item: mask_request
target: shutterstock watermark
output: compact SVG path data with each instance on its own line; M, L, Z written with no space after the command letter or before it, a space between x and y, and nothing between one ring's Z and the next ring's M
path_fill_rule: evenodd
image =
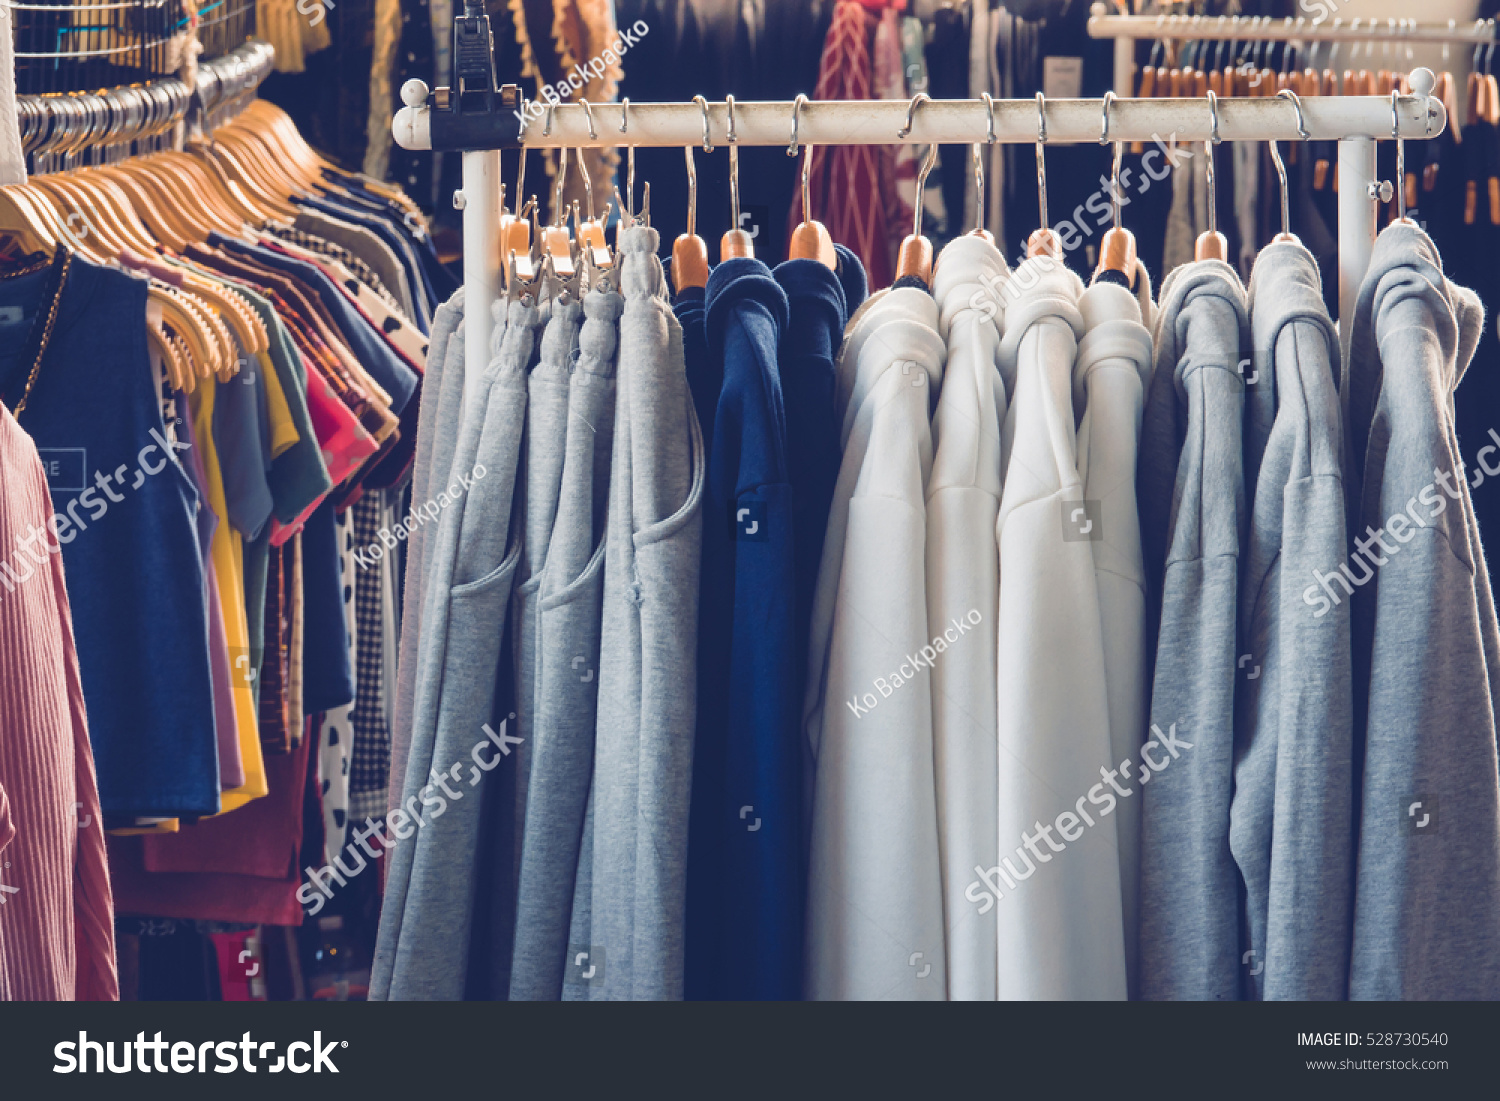
M1048 863L1098 823L1088 807L1093 807L1101 820L1113 813L1119 801L1134 796L1135 788L1120 781L1130 779L1134 761L1127 757L1115 769L1100 766L1101 780L1076 800L1071 809L1061 811L1051 823L1035 822L1034 833L1021 832L1021 845L1014 850L1024 869L1012 863L1010 855L1002 857L999 864L987 870L976 865L974 871L979 878L969 884L965 892L965 899L979 905L980 915L988 913L1004 895L1003 887L1015 892L1019 883L1030 878L1042 864ZM1177 724L1173 722L1165 733L1154 723L1150 728L1152 736L1140 749L1139 782L1143 786L1193 745L1177 736ZM1054 830L1061 840L1054 840Z
M400 841L408 840L421 828L445 814L451 802L462 800L465 792L450 786L449 781L461 781L465 761L454 762L444 773L429 769L430 782L417 793L408 797L403 806L388 811L385 825L397 840L390 840L381 833L379 824L369 817L365 818L364 829L352 828L354 841L345 846L344 852L351 858L351 864L345 864L344 853L336 856L333 864L318 869L308 866L304 869L309 881L299 887L295 895L310 916L316 915L333 896L333 883L343 886ZM481 727L485 737L475 743L469 754L469 788L476 788L484 775L498 766L523 739L507 733L508 723L516 717L512 712L496 732L487 722ZM369 842L372 837L380 843L379 851Z
M617 64L631 46L635 46L648 33L649 27L643 20L636 20L630 27L620 29L615 40L599 54L582 64L575 64L572 71L554 85L542 84L538 91L538 99L527 101L522 109L518 109L513 113L523 127L543 114L547 107L566 102L586 87L591 75L594 80L602 78L608 65ZM318 0L299 0L299 4Z
M455 502L472 487L473 483L488 474L484 463L477 463L468 475L457 475L456 486L451 484L435 498L411 508L404 520L391 527L384 527L377 534L377 541L352 551L357 564L362 570L378 564L387 552L406 540L412 532L424 524L436 520L442 509Z
M336 6L335 0L296 0L296 9L300 15L308 16L308 22L311 27L316 27L327 17L328 11Z
M1303 592L1304 603L1315 609L1313 618L1320 618L1375 577L1376 568L1383 566L1432 521L1441 516L1448 506L1448 499L1462 502L1461 464L1457 472L1434 468L1434 480L1407 501L1405 509L1389 516L1380 528L1366 526L1364 536L1356 536L1353 541L1355 548L1346 561L1326 573L1316 569L1312 571L1313 582ZM1482 466L1475 487L1482 483L1487 467ZM1496 450L1491 446L1480 452ZM1336 582L1342 594L1334 588ZM1499 466L1494 473L1500 474Z
M977 609L972 609L961 618L955 617L944 631L912 653L906 655L904 661L887 677L876 677L872 685L880 694L879 698L871 692L853 696L846 704L858 719L877 706L881 698L888 698L897 689L915 678L918 670L924 667L931 670L936 657L946 652L949 646L980 624L982 617Z
M188 1074L251 1072L340 1073L331 1056L336 1048L349 1048L348 1040L323 1042L321 1031L314 1031L311 1041L295 1041L287 1045L284 1054L271 1058L278 1044L274 1041L256 1042L247 1030L238 1041L165 1041L158 1030L151 1041L146 1040L144 1031L137 1033L134 1040L118 1041L120 1060L116 1061L116 1041L91 1040L87 1031L79 1031L77 1040L61 1041L54 1046L54 1074L114 1073L163 1073Z

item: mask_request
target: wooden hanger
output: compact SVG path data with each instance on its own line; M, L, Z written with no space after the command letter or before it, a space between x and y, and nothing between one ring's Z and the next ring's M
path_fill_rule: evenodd
M688 288L705 288L709 275L709 263L705 241L695 233L697 194L697 180L692 146L684 147L688 178L688 205L686 231L674 241L672 259L672 282L679 293ZM704 115L704 144L706 152L711 150L706 100L700 95L693 98L701 105Z
M813 259L836 271L838 259L831 236L825 225L812 218L810 203L810 160L813 147L807 146L803 151L800 176L802 208L802 219L792 232L789 243L789 259ZM791 142L788 149L788 156L798 156L798 129L800 108L808 102L806 94L798 94L794 100Z
M24 254L39 252L51 254L57 249L57 239L47 225L25 199L20 185L0 186L0 237L14 240L19 251Z
M139 180L113 166L99 166L90 170L91 174L107 180L118 187L152 238L174 251L179 251L187 244L187 238L180 235L172 223L161 211L153 198Z
M147 334L149 342L160 353L171 389L191 393L196 386L196 377L187 364L178 343L163 327L162 308L154 293L148 289L147 306Z
M201 203L193 204L167 183L165 178L174 175L169 172L161 173L148 166L143 158L131 158L102 170L129 177L142 189L151 195L155 202L157 213L171 225L175 233L185 241L204 241L216 227L209 221Z
M64 214L52 197L44 190L35 186L35 176L20 188L25 202L29 203L51 230L54 239L65 244L79 254L95 263L107 264L109 258L104 253L102 242L90 240L91 235L85 226L68 223Z
M92 257L107 261L119 252L121 244L113 239L112 228L94 207L91 201L60 185L54 177L36 175L29 177L26 185L33 197L43 198L56 213L71 235L79 241L80 248Z
M165 151L146 159L145 163L157 176L163 187L180 195L203 213L205 222L218 232L235 237L244 230L244 222L226 203L216 182L197 158L178 151Z

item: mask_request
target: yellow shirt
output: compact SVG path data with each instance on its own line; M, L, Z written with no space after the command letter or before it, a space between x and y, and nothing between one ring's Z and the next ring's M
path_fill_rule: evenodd
M189 398L196 446L200 449L210 505L218 519L211 546L211 555L216 574L226 638L230 653L249 653L248 624L244 599L243 548L241 536L230 526L221 470L212 430L215 390L214 379L202 380ZM221 815L269 793L261 749L256 701L251 682L242 677L231 676L230 683L244 778L242 786L221 792Z
M299 441L300 436L294 424L288 402L274 366L266 352L256 353L256 366L265 382L271 445L270 459L279 457Z

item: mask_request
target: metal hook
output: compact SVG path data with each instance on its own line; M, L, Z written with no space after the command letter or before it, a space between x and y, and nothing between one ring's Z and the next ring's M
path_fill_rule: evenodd
M1039 207L1040 227L1045 229L1049 226L1047 202L1047 189L1044 150L1044 146L1047 141L1047 132L1045 114L1045 97L1043 92L1039 91L1035 95L1038 112L1038 134L1036 144L1037 178Z
M684 150L688 177L688 206L686 236L691 237L695 232L697 192L697 181L694 158L694 152L692 146L685 146Z
M1280 97L1287 99L1293 104L1296 115L1297 132L1300 139L1306 141L1310 139L1310 133L1306 128L1300 98L1296 92L1290 89L1283 89L1276 94Z
M586 99L580 99L578 102L585 112L590 138L592 140L597 140L597 134L592 113L591 106Z
M904 139L912 133L915 111L918 105L924 102L931 102L930 96L923 92L919 92L913 96L909 104L906 123L897 133L898 139Z
M1115 230L1121 229L1120 196L1119 178L1123 154L1123 143L1115 142L1112 165L1111 188L1112 224ZM1099 144L1109 144L1109 109L1111 104L1117 97L1111 89L1104 93L1102 108L1102 126Z
M913 236L921 236L924 194L927 178L936 162L938 154L938 146L935 142L928 146L928 151L917 176L915 203Z
M555 111L558 105L554 102L548 106L544 124L543 137L549 137L551 133Z
M1393 88L1391 92L1391 104L1393 124L1392 135L1396 145L1396 178L1394 182L1398 202L1397 221L1407 221L1406 202L1404 143L1400 132L1399 101L1399 88Z
M737 137L735 129L734 100L733 95L726 95L727 121L727 142L729 147L730 169L731 209L734 230L738 230L741 224L740 214Z
M554 200L554 226L559 227L564 226L565 212L562 201L568 160L568 148L564 146L559 149L560 158L556 181Z
M627 145L627 201L621 204L622 215L627 219L629 224L633 224L634 218L635 151L634 145ZM623 97L621 105L621 123L619 127L619 133L626 134L628 130L628 113L630 105L629 97Z
M793 114L791 135L787 156L796 156L799 150L799 143L798 139L800 112L801 107L809 101L806 94L798 94L795 98L793 104Z
M700 94L693 97L693 101L699 105L703 116L703 128L704 132L703 147L705 153L711 153L714 147L711 140L709 108L705 97Z
M800 172L800 183L802 207L802 217L804 221L812 221L810 209L810 160L813 147L807 146ZM805 94L799 94L794 98L791 142L787 151L788 156L797 156L799 149L798 137L800 108L810 102Z
M1211 89L1206 95L1211 113L1211 140L1204 143L1206 156L1205 171L1205 179L1207 195L1207 227L1210 234L1216 233L1216 195L1213 148L1220 142L1217 96Z
M1280 185L1282 237L1290 237L1289 218L1289 194L1286 170L1275 139L1269 142L1271 155L1276 169ZM1283 89L1277 93L1278 97L1287 99L1292 103L1296 112L1298 136L1304 141L1309 139L1310 134L1305 128L1300 101L1297 93L1290 89Z
M984 172L982 163L981 144L976 142L971 145L971 158L975 184L976 206L976 221L975 232L983 231L985 223L985 205ZM986 108L987 120L986 144L992 144L996 141L993 98L986 92L981 92L981 96Z

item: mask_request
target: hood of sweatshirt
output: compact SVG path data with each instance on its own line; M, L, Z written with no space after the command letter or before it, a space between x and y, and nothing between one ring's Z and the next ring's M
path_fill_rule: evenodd
M1201 400L1197 411L1204 423L1195 435L1197 450L1192 455L1192 477L1201 480L1203 514L1186 517L1194 529L1183 536L1180 552L1187 555L1233 553L1234 547L1219 540L1235 541L1245 521L1242 437L1244 352L1251 346L1246 294L1236 271L1222 260L1202 260L1180 266L1164 281L1154 332L1155 364L1144 408L1137 474L1142 543L1149 578L1156 584L1161 579L1183 489L1179 463L1189 461L1184 449L1195 392ZM1191 379L1201 371L1220 372L1232 379L1233 385L1220 385L1220 379ZM1235 519L1223 524L1218 514L1222 508L1232 509ZM1232 437L1226 447L1209 445Z
M1465 498L1466 481L1454 427L1453 394L1472 358L1483 328L1484 311L1477 294L1446 279L1437 247L1420 227L1397 222L1378 236L1358 300L1341 390L1345 413L1347 494L1354 530L1383 523L1386 516L1403 509L1411 495L1433 497L1433 483L1457 503ZM1463 507L1439 511L1431 500L1435 514L1428 517L1432 526L1446 529L1450 546L1472 565L1473 556Z
M841 443L846 446L856 418L885 371L894 367L911 376L912 385L929 385L929 409L941 382L941 369L946 357L946 346L936 330L939 322L937 304L927 291L905 286L872 296L849 326L837 367L835 408L842 424Z

